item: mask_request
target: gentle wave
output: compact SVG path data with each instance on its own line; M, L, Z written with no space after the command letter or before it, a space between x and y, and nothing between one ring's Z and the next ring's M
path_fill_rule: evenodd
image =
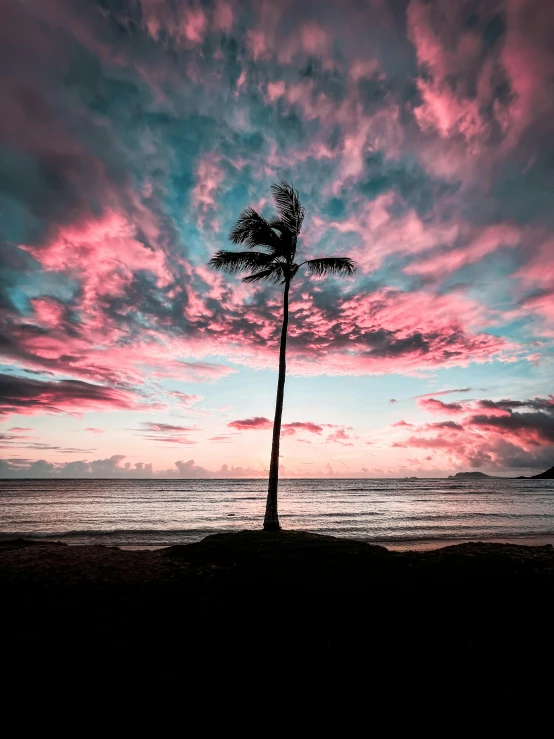
M105 544L111 546L158 546L163 547L197 542L214 533L222 533L221 528L208 528L199 530L191 529L170 531L159 530L77 531L54 533L13 532L0 534L0 542L12 541L21 538L33 541L63 542L73 544ZM441 527L427 527L424 531L425 535L416 536L391 533L384 538L377 536L369 537L360 535L356 529L345 529L339 533L342 538L352 538L370 543L431 542L446 541L489 540L508 539L512 540L523 539L554 539L554 529L526 531L503 530L495 531L466 529L458 527L454 530L445 529ZM338 536L336 530L331 527L323 527L314 533Z
M0 541L19 537L81 544L100 543L115 546L162 546L195 541L215 532L260 528L265 506L265 480L236 480L10 480L0 481ZM453 481L449 480L307 480L280 481L280 514L284 527L379 542L545 537L554 536L554 483L550 481L495 479Z
M212 528L206 528L201 530L183 529L170 530L164 529L141 529L87 530L77 530L61 532L48 531L44 532L21 531L5 532L0 533L0 541L10 541L21 538L35 540L58 540L87 537L91 538L118 537L163 536L187 536L191 534L198 535L210 533L218 529Z

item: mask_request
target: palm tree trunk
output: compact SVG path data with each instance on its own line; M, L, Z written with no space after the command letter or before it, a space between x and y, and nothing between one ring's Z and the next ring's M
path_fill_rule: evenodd
M273 431L267 501L263 528L268 531L280 529L278 514L278 484L280 439L286 371L286 351L289 307L288 305L290 282L285 282L283 312L283 320L280 343L279 366L276 403Z

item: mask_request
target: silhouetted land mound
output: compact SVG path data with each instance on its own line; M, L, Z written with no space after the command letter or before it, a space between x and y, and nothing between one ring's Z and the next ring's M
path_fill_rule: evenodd
M248 531L210 536L199 543L152 551L126 551L100 546L73 546L17 540L0 545L0 591L3 605L3 634L9 634L8 647L16 651L29 648L110 650L131 647L191 656L256 653L262 659L269 649L273 657L337 653L389 660L397 657L430 659L435 655L461 661L496 657L542 659L552 652L551 599L554 583L554 550L551 545L538 547L485 543L468 543L425 552L396 552L361 542L292 531L272 533Z
M533 476L532 475L530 479L554 479L554 466L549 469L539 474Z
M489 475L478 471L473 471L471 472L459 472L454 475L449 475L447 479L475 479L490 478L494 479L494 476Z

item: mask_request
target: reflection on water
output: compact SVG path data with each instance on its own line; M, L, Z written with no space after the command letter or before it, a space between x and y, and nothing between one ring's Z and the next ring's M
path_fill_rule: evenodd
M365 480L283 480L280 484L280 517L283 528L297 528L319 533L384 542L422 542L454 539L527 538L554 536L554 481L493 479L459 481L445 480ZM129 546L164 545L196 541L211 533L261 527L265 502L266 480L5 480L0 482L0 539L22 536L58 539L73 543L98 543Z

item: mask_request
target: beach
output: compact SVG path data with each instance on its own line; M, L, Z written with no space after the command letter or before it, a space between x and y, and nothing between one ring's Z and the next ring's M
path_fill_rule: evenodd
M15 653L91 649L105 654L114 649L166 650L192 658L210 654L264 653L270 631L272 644L287 654L345 655L382 660L417 658L426 662L449 655L449 659L469 665L474 660L505 658L536 660L552 654L551 599L554 582L554 550L550 544L540 547L478 542L454 545L435 550L398 552L362 542L294 531L275 532L242 531L210 536L197 543L152 550L125 550L102 546L70 546L60 543L11 540L0 545L0 590L3 603L9 604L3 614L5 633L9 633L8 651Z
M16 656L46 651L48 659L81 649L111 659L112 652L159 653L204 661L206 656L257 657L270 636L283 654L345 657L389 664L413 658L419 665L449 655L458 663L475 664L484 659L542 659L552 646L550 603L554 582L554 514L552 481L516 480L455 481L447 480L283 480L281 495L282 532L270 533L260 531L266 488L265 480L33 480L1 482L0 493L4 502L0 516L0 598L9 605L2 613L9 650Z

